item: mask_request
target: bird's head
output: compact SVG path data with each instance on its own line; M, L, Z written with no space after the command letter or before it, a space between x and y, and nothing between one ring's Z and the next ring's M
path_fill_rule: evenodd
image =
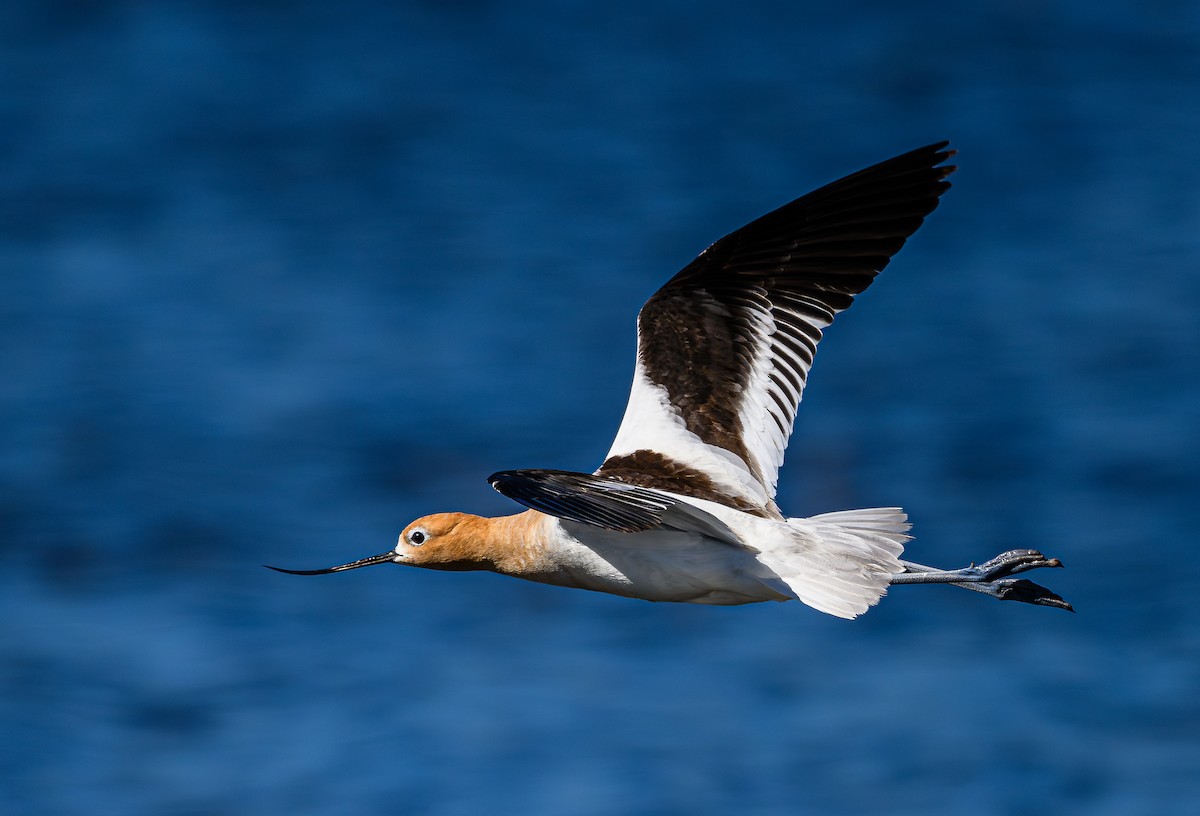
M330 568L311 570L293 570L274 567L268 568L281 572L302 575L314 575L345 571L378 564L389 563L445 570L474 570L494 568L494 561L489 550L485 526L490 520L462 513L440 513L419 518L404 528L393 550Z

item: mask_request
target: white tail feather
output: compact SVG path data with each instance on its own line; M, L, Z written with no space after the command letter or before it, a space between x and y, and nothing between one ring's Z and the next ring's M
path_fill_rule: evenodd
M853 618L865 612L885 594L893 575L904 570L898 561L911 526L901 508L871 508L828 513L808 518L786 519L787 540L760 549L759 559L785 582L802 602L820 611L842 618Z
M907 515L901 507L888 507L886 508L871 508L856 510L829 512L802 520L804 521L831 523L847 529L875 532L901 545L912 539L906 532L913 526L908 522Z

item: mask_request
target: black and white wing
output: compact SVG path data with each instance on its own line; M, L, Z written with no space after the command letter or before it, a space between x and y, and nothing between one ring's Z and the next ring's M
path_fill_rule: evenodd
M777 516L774 501L777 477L813 358L824 328L867 287L936 206L954 167L942 164L954 153L942 142L901 155L831 183L757 219L711 245L648 300L639 314L637 360L631 395L614 443L597 474L631 484L707 499L764 515Z
M527 507L563 520L625 533L634 533L666 528L699 532L711 538L739 547L744 546L729 528L713 516L694 506L659 492L597 475L546 469L525 469L498 472L488 477L489 484L500 493Z

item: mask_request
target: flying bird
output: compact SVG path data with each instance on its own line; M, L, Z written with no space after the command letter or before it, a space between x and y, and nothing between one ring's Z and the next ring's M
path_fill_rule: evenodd
M487 570L539 582L655 601L726 605L795 600L841 619L857 617L879 601L891 585L949 583L999 598L1072 610L1059 595L1016 574L1062 564L1034 549L1011 549L980 565L944 571L900 559L911 526L901 507L844 510L803 518L787 518L775 503L777 477L818 344L835 315L849 307L937 206L955 167L944 163L955 153L942 141L901 155L830 183L767 214L713 243L656 292L640 309L634 378L626 410L608 455L594 474L542 469L505 470L488 477L494 489L529 509L514 515L490 518L455 512L423 516L405 527L393 550L324 570L277 570L305 576L389 563L445 570Z

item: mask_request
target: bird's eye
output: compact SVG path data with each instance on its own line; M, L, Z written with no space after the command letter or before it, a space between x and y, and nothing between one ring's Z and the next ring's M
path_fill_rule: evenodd
M408 539L409 543L415 546L423 545L427 539L427 535L422 529L417 529L409 532Z

